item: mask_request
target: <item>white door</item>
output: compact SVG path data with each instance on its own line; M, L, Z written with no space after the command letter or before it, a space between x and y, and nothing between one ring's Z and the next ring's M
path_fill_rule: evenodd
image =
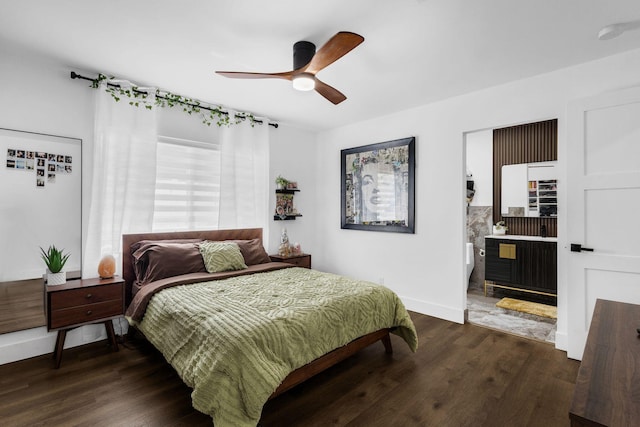
M575 246L568 256L568 324L568 357L581 360L596 298L640 304L640 88L632 88L574 102L569 105L568 118L567 198L568 234L569 243L582 245L583 251L575 252ZM630 339L634 339L639 325L630 325Z

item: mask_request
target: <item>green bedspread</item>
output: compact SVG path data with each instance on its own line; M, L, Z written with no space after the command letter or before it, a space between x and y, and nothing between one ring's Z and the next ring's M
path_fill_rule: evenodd
M275 271L169 288L153 295L143 319L137 325L151 343L161 351L187 385L193 389L192 400L194 408L212 416L215 427L255 426L259 420L263 406L284 378L292 371L362 335L384 328L399 327L394 332L405 340L414 352L417 347L417 338L414 326L404 306L395 293L383 286L302 268L289 268Z

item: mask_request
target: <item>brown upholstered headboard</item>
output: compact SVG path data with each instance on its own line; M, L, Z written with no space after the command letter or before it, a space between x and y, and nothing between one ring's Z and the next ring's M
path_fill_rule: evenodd
M210 230L204 231L192 231L153 233L127 234L122 236L122 259L123 265L122 274L125 281L125 298L127 306L130 302L132 293L132 285L135 280L135 276L130 248L133 243L143 240L161 240L184 239L198 239L219 241L220 240L247 240L259 238L262 243L262 228L250 228L246 229Z

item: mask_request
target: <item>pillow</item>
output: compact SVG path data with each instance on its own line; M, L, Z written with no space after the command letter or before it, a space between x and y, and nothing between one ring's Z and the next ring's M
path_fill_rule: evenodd
M248 268L240 251L238 244L232 242L216 241L206 241L199 244L199 249L203 259L206 270L210 273L235 270L239 270Z
M228 240L224 242L232 242L238 245L244 259L244 262L247 266L271 262L270 258L263 246L260 239L256 238L257 239L245 240Z
M164 243L198 243L204 240L200 238L193 238L191 239L181 239L159 240L143 240L135 242L130 245L130 251L132 255L134 253L143 247L149 245Z
M144 284L165 278L175 276L191 273L202 272L206 271L204 263L197 244L200 240L193 242L171 242L157 241L140 246L132 255L134 259L134 270L137 282Z

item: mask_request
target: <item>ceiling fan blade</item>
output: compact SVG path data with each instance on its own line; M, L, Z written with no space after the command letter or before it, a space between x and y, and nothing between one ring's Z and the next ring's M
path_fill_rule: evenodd
M328 85L316 78L315 81L315 90L321 95L331 102L336 105L347 99L346 96L336 89Z
M216 73L229 78L248 79L280 78L290 80L291 80L294 73L294 71L290 71L278 73L264 73L242 72L220 71L216 71Z
M351 32L338 32L318 50L303 71L314 74L336 61L356 47L364 41L364 37Z

